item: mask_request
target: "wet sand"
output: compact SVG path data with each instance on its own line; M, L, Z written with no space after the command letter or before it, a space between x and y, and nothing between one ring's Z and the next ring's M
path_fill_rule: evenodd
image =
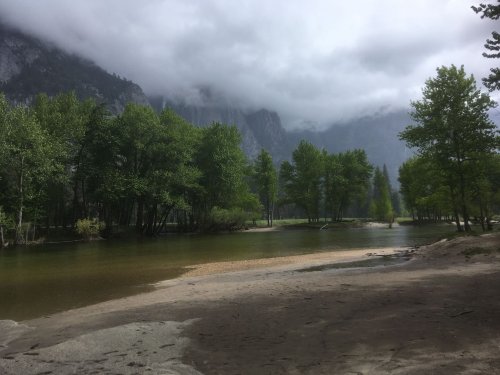
M217 263L198 267L185 277L160 283L153 292L104 303L20 323L1 322L0 330L0 374L118 373L185 374L451 374L500 374L500 300L497 295L500 284L500 233L488 236L460 238L417 249L412 260L395 265L370 268L340 269L331 266L336 262L351 262L389 254L405 249L363 250L318 254L241 262Z

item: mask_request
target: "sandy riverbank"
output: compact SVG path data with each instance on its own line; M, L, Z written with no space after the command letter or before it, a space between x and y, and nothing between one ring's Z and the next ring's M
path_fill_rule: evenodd
M235 261L206 263L189 267L189 271L182 275L182 277L187 277L200 276L248 270L260 268L273 267L273 268L286 266L293 268L297 266L309 267L330 262L341 262L361 260L367 257L390 255L405 251L405 249L392 247L384 248L360 249L353 249L342 251L336 251L290 256Z
M341 269L331 267L332 263L375 258L366 253L388 254L401 249L367 250L327 253L243 262L219 263L198 267L185 277L160 283L154 292L108 302L21 323L1 322L0 330L0 373L11 374L111 373L202 374L420 374L424 373L449 374L500 373L500 301L497 296L500 285L500 233L490 236L461 238L418 249L411 261L388 267Z

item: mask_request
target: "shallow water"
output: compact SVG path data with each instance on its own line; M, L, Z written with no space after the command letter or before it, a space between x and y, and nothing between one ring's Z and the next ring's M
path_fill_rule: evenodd
M431 242L454 230L453 226L438 225L419 227L402 226L391 229L373 228L314 230L289 230L265 232L251 232L211 235L171 235L155 239L120 240L36 246L27 248L0 250L0 319L23 320L42 316L69 309L152 290L152 283L177 277L183 273L186 266L217 261L250 259L302 254L343 249L412 246Z

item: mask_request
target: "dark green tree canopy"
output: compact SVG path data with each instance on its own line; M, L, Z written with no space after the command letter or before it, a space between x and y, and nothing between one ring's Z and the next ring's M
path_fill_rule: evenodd
M484 152L490 152L498 147L498 140L496 127L489 118L488 110L497 104L486 94L482 93L477 87L473 76L467 76L463 66L459 69L453 65L449 67L442 67L437 69L437 77L428 79L424 88L422 100L411 103L413 110L410 114L412 119L417 125L412 125L408 127L400 134L400 138L405 141L409 147L414 148L422 155L432 156L444 166L450 166L471 159L477 159L478 155Z
M272 226L274 205L277 195L278 178L276 169L273 164L272 155L262 148L254 164L255 176L255 181L257 186L257 190L261 202L264 206L266 218L269 226Z
M441 172L450 190L456 213L457 227L461 230L460 221L458 217L458 210L462 215L466 230L471 229L468 225L469 215L468 203L470 199L468 192L474 180L479 178L481 164L495 153L499 146L499 140L497 128L488 117L488 110L497 104L486 94L482 93L477 87L473 76L467 76L463 68L452 67L442 67L437 69L437 76L426 81L423 91L422 99L411 103L412 108L411 117L415 124L409 126L400 134L400 138L410 147L416 149L419 156L425 158Z

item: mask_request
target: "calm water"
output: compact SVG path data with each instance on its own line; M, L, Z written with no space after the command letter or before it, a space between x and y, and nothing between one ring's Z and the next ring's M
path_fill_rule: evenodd
M288 230L272 232L205 235L166 236L161 238L126 241L101 241L90 243L79 243L37 246L23 249L9 249L0 251L0 319L22 320L47 315L52 313L151 290L154 282L177 277L183 273L185 266L215 261L248 259L309 253L363 247L410 246L430 242L453 230L452 226L427 226L419 228L402 226L391 230L376 228L317 230Z

